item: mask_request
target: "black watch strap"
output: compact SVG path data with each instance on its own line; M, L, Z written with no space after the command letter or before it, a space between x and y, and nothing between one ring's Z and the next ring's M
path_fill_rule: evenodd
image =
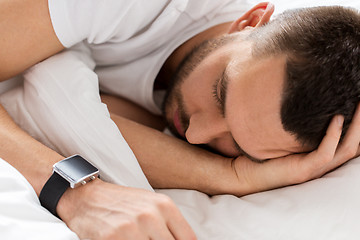
M39 198L41 205L47 209L54 215L58 217L56 210L57 204L61 197L64 193L70 186L69 182L62 177L57 173L53 172L52 176L48 179L40 193Z

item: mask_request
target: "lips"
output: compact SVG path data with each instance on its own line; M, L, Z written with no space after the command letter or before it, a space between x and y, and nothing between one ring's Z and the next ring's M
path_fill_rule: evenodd
M174 112L174 115L173 119L174 125L176 129L180 136L185 137L185 136L180 120L179 113L178 109Z

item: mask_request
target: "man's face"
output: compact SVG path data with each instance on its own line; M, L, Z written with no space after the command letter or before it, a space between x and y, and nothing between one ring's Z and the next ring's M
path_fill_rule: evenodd
M226 36L203 44L188 58L177 74L165 100L164 111L170 130L177 135L182 137L192 144L205 144L222 154L229 156L245 155L254 160L261 160L285 156L292 153L306 151L293 135L283 129L280 118L280 111L281 97L285 75L285 66L286 60L285 56L276 56L263 59L254 59L251 54L251 43L243 40L240 33L236 40L227 41L230 36Z

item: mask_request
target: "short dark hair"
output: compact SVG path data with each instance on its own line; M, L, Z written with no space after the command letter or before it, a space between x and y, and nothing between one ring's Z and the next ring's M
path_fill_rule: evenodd
M360 13L353 9L337 6L327 6L292 10L284 12L268 24L254 31L247 39L253 40L253 56L260 56L285 54L287 58L286 65L286 74L280 112L282 124L285 130L292 133L302 144L313 148L317 147L326 133L327 128L333 116L339 114L344 115L343 137L349 126L359 100L360 92Z

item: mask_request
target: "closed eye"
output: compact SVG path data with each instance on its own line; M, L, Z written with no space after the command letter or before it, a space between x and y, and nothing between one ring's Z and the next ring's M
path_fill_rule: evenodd
M225 69L221 77L216 80L212 88L212 90L213 96L216 102L219 109L223 116L225 116L225 102L226 98L227 82L227 76L225 72L226 69Z
M220 79L217 79L214 84L212 88L212 92L213 98L214 98L216 102L220 109L221 105L221 100L219 94L218 88Z

